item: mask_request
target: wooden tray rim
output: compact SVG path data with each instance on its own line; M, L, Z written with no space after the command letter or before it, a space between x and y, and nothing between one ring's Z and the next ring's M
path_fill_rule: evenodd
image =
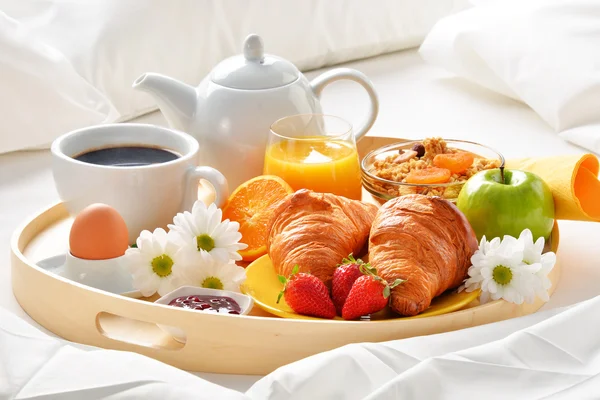
M68 217L68 212L60 201L30 217L17 228L11 237L11 259L13 292L21 307L41 325L65 339L99 347L138 352L183 369L206 372L248 374L266 374L281 366L304 357L351 343L389 340L461 329L529 314L538 310L544 303L538 299L532 304L516 305L500 300L445 314L422 318L392 319L373 324L366 321L342 321L290 319L277 317L209 315L109 293L77 283L51 273L31 262L24 255L25 249L38 234L60 220ZM189 339L183 347L171 348L148 346L119 340L103 335L98 324L98 315L104 312L155 324L173 325L185 330ZM80 322L68 314L63 316L81 328L71 330L66 321L52 319L36 307L28 295L32 285L40 287L35 296L45 291L58 295L85 296L93 309ZM225 350L222 342L228 340L234 350L243 351L251 360L235 359L235 351ZM550 275L553 283L549 293L553 293L559 281L560 267L558 262ZM555 223L552 238L552 251L557 252L559 241L558 223ZM367 137L373 143L398 141L403 139ZM214 354L225 357L218 360L197 359L199 355ZM220 343L209 336L214 333L223 335ZM244 336L241 331L251 332L251 340ZM202 323L202 333L193 328ZM299 346L288 346L292 339ZM334 335L346 335L342 339ZM283 348L287 354L280 354Z

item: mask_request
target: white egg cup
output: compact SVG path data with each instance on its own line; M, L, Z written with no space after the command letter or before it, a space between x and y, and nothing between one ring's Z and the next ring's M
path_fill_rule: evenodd
M91 260L78 258L67 252L63 276L78 283L109 292L119 294L133 290L133 286L132 277L123 261L124 256L109 259L99 260Z
M190 286L183 286L163 296L154 302L157 304L168 305L173 299L184 296L195 295L208 295L229 297L236 301L239 305L241 310L240 315L247 315L253 307L254 303L253 297L240 293L222 290ZM157 324L161 329L172 336L177 341L181 343L186 343L186 335L184 331L175 327ZM221 314L225 317L235 318L238 315ZM203 311L189 310L193 312L201 312Z

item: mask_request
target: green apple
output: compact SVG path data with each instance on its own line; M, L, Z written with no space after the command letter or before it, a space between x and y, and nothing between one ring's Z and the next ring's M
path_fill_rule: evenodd
M468 180L462 188L457 200L457 207L463 212L473 228L479 240L484 234L488 240L509 235L517 238L524 229L530 229L535 240L540 237L548 238L552 230L554 222L554 201L552 193L548 186L540 177L533 173L517 170L503 170L499 168L479 172Z

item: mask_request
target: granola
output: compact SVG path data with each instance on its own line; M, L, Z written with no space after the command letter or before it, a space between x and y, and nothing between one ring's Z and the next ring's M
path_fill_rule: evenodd
M374 162L371 173L380 178L397 182L408 183L430 183L434 184L466 182L470 177L483 170L498 168L501 160L493 159L487 159L480 156L457 149L448 147L444 139L437 137L423 139L422 144L425 150L424 156L418 157L418 151L406 150ZM417 193L433 196L438 196L449 199L456 199L462 186L461 184L435 187L411 186L399 186L377 182L373 182L374 189L392 196L398 196ZM437 161L434 165L434 159L439 155L457 154L462 153L458 158L468 154L467 163L460 166L453 171L440 167L442 157L438 157ZM437 172L438 179L431 182L426 181L428 175L434 176ZM425 177L420 180L415 179L420 176Z

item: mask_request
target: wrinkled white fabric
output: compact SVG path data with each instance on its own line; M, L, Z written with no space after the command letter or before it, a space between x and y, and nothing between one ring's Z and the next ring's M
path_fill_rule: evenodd
M0 84L3 89L0 106L4 134L0 135L0 153L26 147L46 146L59 134L71 129L98 123L128 120L157 108L150 95L131 89L132 83L144 72L158 72L197 86L217 63L230 56L242 53L242 41L249 33L259 33L263 38L266 52L289 59L302 70L306 70L418 46L437 20L466 6L468 0L384 0L375 5L361 0L321 0L301 1L255 0L251 1L223 0L219 1L201 0L96 0L76 1L54 0L0 0L0 9L12 19L11 25L0 19Z
M241 393L215 385L190 374L149 358L133 353L106 350L73 344L47 336L0 307L0 399L23 400L27 399L46 400L90 400L159 399L163 400L198 399L247 399Z
M383 398L434 399L586 399L597 398L600 369L600 336L596 333L600 323L600 296L567 308L549 310L524 317L448 333L382 343L368 343L351 345L316 355L280 368L259 381L244 394L229 390L137 354L97 349L68 343L48 337L0 308L0 398L31 399L119 399L134 398L157 399L201 398L278 399L377 399Z
M532 326L562 311L560 308L541 313L525 317L443 334L419 337L384 343L369 343L348 345L326 353L322 353L283 367L258 381L247 393L254 399L267 398L272 400L287 399L301 399L319 396L326 398L363 399L389 386L393 386L396 380L413 369L422 368L421 364L427 365L430 359L444 356L504 339L509 335ZM421 383L418 379L410 384L410 391L418 390ZM445 398L444 397L410 396L405 398L423 398L432 399ZM461 380L464 390L468 389L470 383ZM472 380L476 374L465 378Z
M600 54L598 48L600 41L600 2L593 0L529 0L525 1L479 0L477 6L442 19L433 28L420 48L420 54L428 62L444 68L456 74L491 90L526 103L567 140L596 152L600 152L600 134L597 128L600 123Z
M2 124L0 135L0 152L4 152L37 146L65 132L79 127L111 121L117 117L117 113L106 96L83 78L64 55L39 39L16 21L0 11L0 120Z
M327 353L320 354L281 368L255 384L247 393L252 399L303 399L310 398L383 399L391 398L406 399L542 399L597 398L600 369L600 339L593 328L600 326L600 296L567 309L556 309L520 318L444 334L414 338L379 344L362 344L343 347Z

